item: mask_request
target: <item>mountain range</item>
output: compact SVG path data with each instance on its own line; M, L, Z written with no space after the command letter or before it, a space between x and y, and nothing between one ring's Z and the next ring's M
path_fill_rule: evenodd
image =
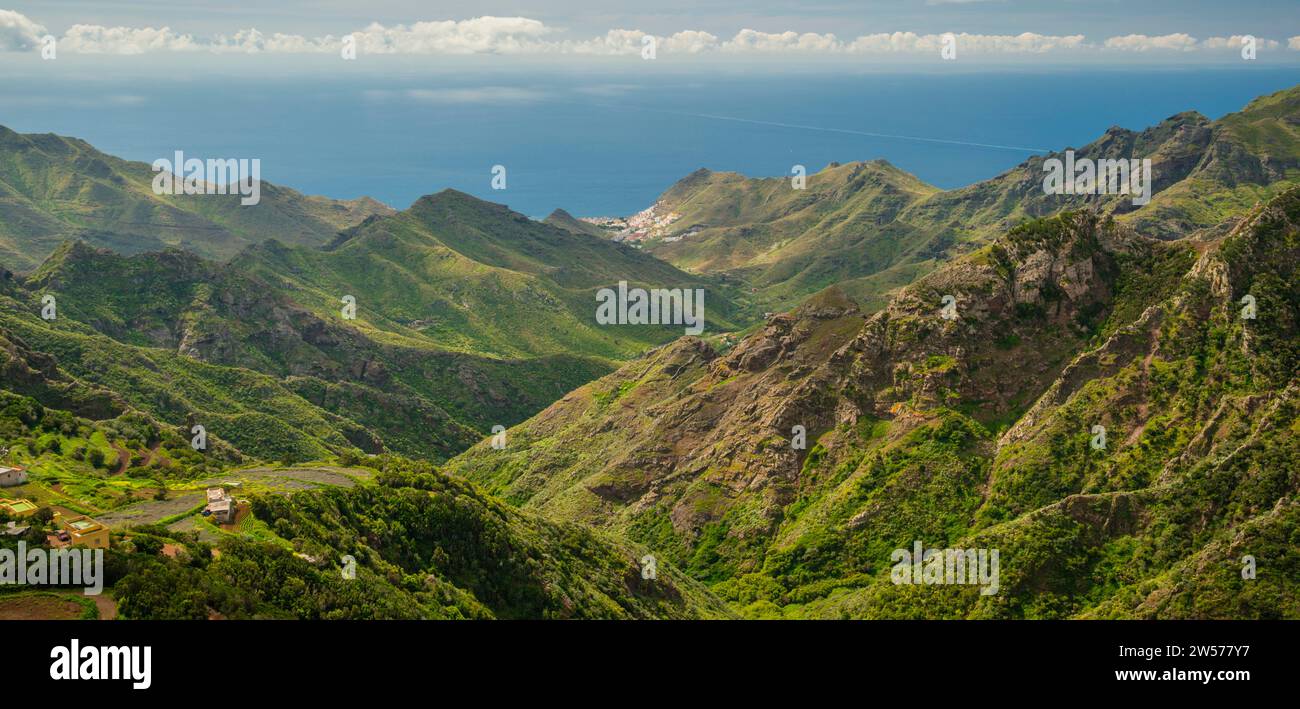
M1154 241L1112 218L1072 211L1023 223L993 243L922 278L871 316L835 288L823 292L721 354L699 339L684 338L577 390L510 432L514 443L504 452L480 444L448 463L448 469L529 510L609 529L659 551L756 617L1238 617L1294 614L1300 447L1297 403L1300 330L1300 189L1292 189L1253 211L1229 236L1212 242ZM1000 596L891 584L889 553L916 540L941 548L999 548L1003 559ZM1269 560L1270 574L1248 587L1238 574L1243 554ZM1253 294L1263 315L1251 321L1238 317L1239 299ZM958 318L942 317L943 294L956 296ZM1105 450L1090 448L1096 425L1106 429ZM806 449L795 447L796 425L806 430Z
M248 244L223 263L175 246L158 252L119 253L79 238L62 242L28 275L7 274L6 303L0 314L6 332L34 349L57 356L61 374L116 393L120 409L135 408L167 421L214 421L213 434L262 459L309 460L351 449L374 454L386 450L445 459L497 426L518 422L572 388L610 370L614 363L674 336L671 329L652 325L607 329L594 321L594 291L621 281L682 287L712 285L628 246L556 228L449 189L419 200L405 212L370 215L318 245L288 244L275 237ZM738 308L712 286L708 319L725 327ZM56 320L39 318L45 296L59 304ZM70 138L56 144L76 146L83 159L92 149ZM62 161L44 167L53 174L70 168ZM352 318L345 317L346 295L356 307ZM249 211L280 209L273 200Z
M155 195L152 182L157 174L147 163L126 161L101 152L80 139L47 134L22 135L0 125L0 206L5 216L0 222L0 263L19 271L33 269L67 239L77 239L130 254L180 247L211 258L228 259L246 246L274 237L289 244L319 245L328 243L340 229L355 225L370 216L393 214L395 210L369 198L344 201L305 196L293 190L262 181L260 202L254 210L241 207L239 194L205 195L200 200L184 195Z
M823 288L834 285L872 308L883 306L888 294L951 257L977 249L1022 220L1050 215L1062 209L1094 209L1155 238L1173 239L1219 225L1300 180L1300 93L1292 89L1257 99L1240 111L1214 121L1194 112L1180 113L1140 132L1114 126L1092 143L1033 157L1001 175L963 188L942 191L881 160L833 165L807 176L805 189L793 189L791 178L753 178L701 169L669 188L652 207L656 215L676 217L644 241L646 250L690 272L731 275L752 285L769 310L785 310ZM1153 185L1151 203L1138 210L1128 194L1044 194L1045 160L1064 160L1068 150L1079 160L1150 158Z
M631 238L557 210L541 222L454 190L437 191L398 212L371 200L332 201L264 183L261 205L240 207L237 195L155 196L148 165L111 158L78 139L0 131L0 277L0 443L33 480L18 491L40 504L113 519L122 574L112 593L128 617L1300 618L1300 401L1300 184L1300 89L1291 88L1217 120L1183 112L1139 133L1114 127L1085 147L1038 156L986 182L944 192L883 161L831 164L795 190L790 180L697 170L667 190L638 222L653 225ZM706 333L684 337L681 325L606 326L595 319L595 293L623 282L633 287L701 289L708 295ZM1152 200L1135 206L1131 195L1045 194L1044 163L1071 151L1076 159L1151 159ZM898 584L893 554L914 547L998 550L999 587ZM230 529L199 516L192 500L215 481L245 490L247 516ZM340 583L336 565L346 554L360 564L359 584ZM195 424L212 436L206 452L188 445ZM164 543L186 550L184 560L158 554Z

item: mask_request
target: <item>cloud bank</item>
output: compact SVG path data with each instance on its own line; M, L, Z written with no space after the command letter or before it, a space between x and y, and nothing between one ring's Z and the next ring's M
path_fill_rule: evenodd
M29 51L39 46L40 38L46 34L46 29L19 13L7 10L0 10L0 51Z
M744 28L728 39L700 30L685 30L669 35L653 35L639 30L613 29L592 39L561 39L561 30L530 18L485 16L466 20L427 21L387 26L376 23L346 33L313 37L281 33L265 34L253 28L204 39L166 27L139 28L76 24L57 40L61 53L134 55L157 52L268 53L302 54L339 52L349 37L359 54L402 55L482 55L561 54L607 56L639 55L651 37L657 54L676 55L725 54L858 55L939 53L948 34L878 33L843 39L831 33L765 32ZM1038 55L1056 52L1086 52L1108 54L1174 54L1196 52L1239 51L1245 40L1243 35L1199 39L1183 33L1156 35L1131 34L1090 41L1083 35L1046 35L1028 32L1012 35L952 33L959 54L992 55ZM15 11L0 10L0 52L36 51L47 32L44 26ZM1300 51L1300 36L1281 40L1257 38L1256 49Z

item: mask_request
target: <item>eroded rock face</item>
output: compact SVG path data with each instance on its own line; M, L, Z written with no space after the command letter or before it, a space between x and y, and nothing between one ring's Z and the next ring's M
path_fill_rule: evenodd
M833 288L792 312L775 316L720 357L697 338L683 338L574 393L510 432L520 448L488 456L481 445L453 461L450 469L493 484L504 496L560 516L610 527L642 540L662 544L668 529L690 555L706 544L740 570L756 570L769 546L803 528L788 510L805 495L832 506L853 500L853 476L870 475L863 441L881 435L876 451L904 445L910 434L941 424L934 412L958 408L978 421L1011 423L1004 437L970 443L972 454L990 462L1002 447L1042 438L1044 425L1059 418L1059 407L1095 376L1111 376L1150 351L1164 320L1160 310L1133 312L1133 321L1092 352L1089 343L1095 327L1114 309L1120 274L1138 274L1169 248L1093 212L1074 212L1013 230L991 247L953 263L905 288L883 309L867 316ZM890 524L890 506L879 499L850 509L836 528L871 536ZM906 468L894 484L920 491L946 475L962 480L962 468L942 463ZM1094 520L1094 507L1064 507L1109 535L1133 528L1134 511L1117 507ZM993 467L986 461L980 478L963 480L978 501ZM956 319L941 317L944 295L955 296ZM805 428L806 448L793 448L794 426ZM1218 279L1207 265L1200 273Z
M34 398L43 405L68 410L78 415L94 419L114 418L126 411L127 406L119 397L110 392L74 379L59 370L57 360L49 354L31 349L20 337L0 330L0 377L10 391Z

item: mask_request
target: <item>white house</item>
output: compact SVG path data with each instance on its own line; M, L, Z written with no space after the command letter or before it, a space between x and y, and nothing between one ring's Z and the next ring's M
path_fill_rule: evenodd
M204 510L209 513L214 520L220 523L230 523L235 520L237 508L235 500L221 487L206 489L207 504Z
M0 466L0 487L7 487L19 485L27 482L28 476L25 470L19 468Z

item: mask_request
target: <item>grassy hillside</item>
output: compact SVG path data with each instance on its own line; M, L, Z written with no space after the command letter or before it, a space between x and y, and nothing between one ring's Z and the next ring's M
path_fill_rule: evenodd
M543 221L548 224L570 232L593 236L604 237L610 236L609 232L596 225L579 220L563 209L556 209Z
M115 413L132 407L175 425L198 421L249 456L295 462L351 451L392 451L442 460L472 444L495 426L516 424L575 387L612 370L612 363L678 335L683 326L606 326L595 323L596 289L624 280L649 287L702 287L711 327L727 327L736 309L718 284L682 272L635 249L534 222L503 207L450 191L420 200L410 210L390 217L375 216L340 234L324 249L286 245L275 239L248 248L232 262L221 265L179 248L126 256L79 241L64 242L26 279L7 275L0 297L0 330L48 362L25 390L53 406L66 405L52 382L66 378L99 392L100 406ZM43 297L56 298L59 318L49 322L38 317ZM343 317L344 295L356 298L356 319Z
M128 405L178 425L194 420L251 455L278 460L306 460L354 449L373 453L388 450L443 459L469 445L496 425L518 422L576 385L608 371L610 367L592 359L560 354L521 360L507 360L441 350L429 341L380 342L341 319L317 316L259 280L182 251L123 256L77 243L65 244L26 282L11 281L10 293L0 295L0 330L48 360L44 374L29 376L30 385L15 390L37 396L48 405L72 408L53 384L67 378L111 393L117 412ZM42 296L56 297L59 318L50 322L39 318Z
M779 306L790 307L802 297L833 284L883 271L900 262L931 259L943 252L929 238L897 220L903 209L939 191L884 161L832 165L807 177L807 189L794 190L789 178L750 179L737 174L697 171L669 189L655 206L656 213L679 215L658 239L649 239L647 249L677 265L699 273L726 273L749 284L758 291L757 299Z
M392 209L366 197L346 202L310 196L262 181L260 204L241 206L239 195L155 195L151 186L155 173L147 163L125 161L98 151L82 140L49 134L20 134L0 126L0 263L21 272L35 268L64 241L73 238L128 254L179 246L211 258L227 259L248 245L274 237L288 243L315 245L327 243L340 230L359 223L369 216L393 213Z
M1019 225L989 245L917 281L868 318L844 295L828 290L721 354L700 340L684 338L574 392L512 431L504 452L480 444L450 462L448 467L529 510L597 525L644 543L756 617L1298 617L1295 530L1300 461L1297 385L1300 333L1300 190L1291 190L1252 212L1228 235L1214 240L1167 242L1143 237L1115 218L1074 211ZM897 586L890 581L891 552L919 540L934 547L1001 549L1001 592L990 597L964 586ZM1239 575L1243 553L1258 559L1259 578L1245 582ZM1243 320L1239 301L1247 292L1257 298L1259 318ZM1097 424L1109 431L1104 452L1088 445ZM941 317L943 295L956 297L957 319ZM792 446L794 425L806 427L807 448Z
M31 528L20 537L0 536L0 547L42 544L53 512L91 515L112 529L112 545L105 558L106 590L98 605L126 619L294 618L307 619L426 618L712 618L732 615L726 605L664 561L652 580L641 577L644 549L571 524L554 523L509 508L467 483L438 474L431 465L390 457L370 458L367 467L320 465L285 468L245 465L221 444L201 454L190 449L186 435L137 413L96 422L42 406L32 398L0 392L0 436L11 449L3 462L24 465L31 481L4 494L34 500L41 511L20 521ZM222 526L199 514L205 486L221 484L241 499L237 522ZM0 592L0 608L24 601L17 592ZM341 573L347 556L357 562L353 579Z
M410 209L391 217L373 219L346 233L324 250L291 247L273 241L250 249L234 261L234 267L262 279L319 314L338 313L342 295L354 295L358 304L356 326L376 339L394 343L431 342L447 349L506 357L573 354L620 360L681 334L682 326L605 326L595 323L596 290L624 281L649 288L703 288L709 330L730 329L741 316L729 290L715 281L688 274L635 249L586 234L578 234L532 220L508 209L450 189L418 200Z

